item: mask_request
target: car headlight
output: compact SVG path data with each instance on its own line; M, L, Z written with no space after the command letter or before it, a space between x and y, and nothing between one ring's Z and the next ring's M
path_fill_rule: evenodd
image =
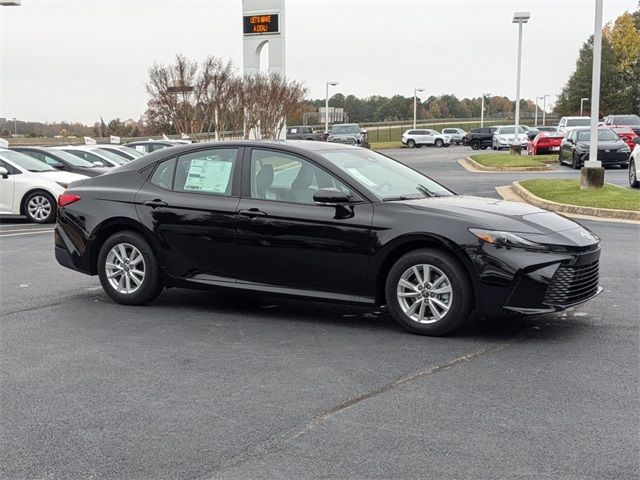
M502 231L498 231L470 228L469 231L483 242L497 246L522 248L538 250L548 250L548 247L542 244L530 241L521 237L514 233Z
M56 181L55 183L62 187L62 188L67 189L69 185L69 183L67 182Z
M631 149L627 146L621 148L621 152L627 153L631 152Z

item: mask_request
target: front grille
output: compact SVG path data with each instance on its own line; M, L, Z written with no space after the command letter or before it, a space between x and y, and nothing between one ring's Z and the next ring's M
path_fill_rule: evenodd
M577 266L561 266L556 272L551 283L547 289L544 300L544 304L555 306L566 306L580 302L593 296L598 292L599 272L599 260L585 265Z

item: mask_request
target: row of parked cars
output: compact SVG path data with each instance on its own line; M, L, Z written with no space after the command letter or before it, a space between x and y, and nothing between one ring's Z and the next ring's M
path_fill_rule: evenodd
M52 223L56 218L56 200L65 190L72 181L98 176L117 166L123 165L150 152L188 142L171 140L133 142L125 145L109 144L54 146L51 147L35 146L17 146L10 149L0 146L0 214L17 215L24 215L31 221L37 223Z

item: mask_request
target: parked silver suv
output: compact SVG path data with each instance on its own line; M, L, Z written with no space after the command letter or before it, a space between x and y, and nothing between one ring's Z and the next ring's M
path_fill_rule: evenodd
M464 136L468 133L462 129L458 128L445 128L442 130L442 134L449 135L451 136L451 140L458 145L462 144L464 140Z

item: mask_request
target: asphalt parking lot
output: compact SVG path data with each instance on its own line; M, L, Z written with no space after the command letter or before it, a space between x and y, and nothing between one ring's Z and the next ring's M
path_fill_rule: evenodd
M452 338L429 338L406 334L383 310L298 300L170 289L147 307L125 307L108 300L95 277L87 277L59 267L53 257L50 228L5 219L0 225L1 306L0 476L7 479L94 479L412 478L625 479L640 476L638 361L639 342L640 226L602 221L582 221L602 238L601 283L605 290L597 299L562 313L534 317L504 316L477 320ZM563 166L558 173L502 174L466 172L455 160L472 152L464 147L386 151L460 193L497 197L494 187L525 177L577 177L579 172ZM626 170L606 171L606 181L626 186Z

